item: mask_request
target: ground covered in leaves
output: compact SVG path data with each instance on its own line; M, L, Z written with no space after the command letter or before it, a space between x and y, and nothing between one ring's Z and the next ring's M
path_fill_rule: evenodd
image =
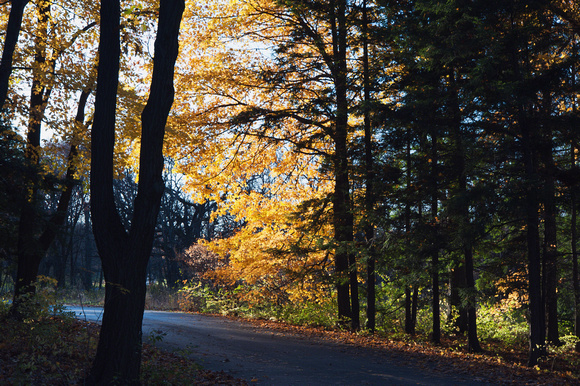
M88 323L69 317L47 317L40 320L31 320L17 321L5 315L0 320L0 385L80 385L95 354L99 329L98 325ZM236 379L225 373L202 370L195 362L183 357L162 351L148 344L144 344L142 360L142 384L150 385L246 385L244 381Z
M560 385L580 384L580 354L571 352L553 353L534 369L525 365L527 359L525 347L509 347L498 342L485 342L486 353L480 354L468 354L465 349L466 343L463 337L445 337L441 345L435 346L420 337L411 338L403 335L384 336L291 325L265 320L249 320L258 329L266 329L293 334L312 339L349 345L363 349L370 348L381 350L395 361L418 366L429 372L464 374L483 381L493 380L495 384ZM46 317L39 320L26 320L20 323L4 315L0 321L0 385L72 385L79 384L90 365L95 353L99 327L70 317ZM213 372L204 370L187 358L160 350L145 343L143 352L142 381L144 385L243 385L247 383L222 372Z

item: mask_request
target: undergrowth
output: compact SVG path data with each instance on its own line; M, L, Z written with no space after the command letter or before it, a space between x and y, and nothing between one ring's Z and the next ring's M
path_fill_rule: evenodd
M36 284L36 293L27 296L22 310L27 310L24 318L14 318L10 311L11 304L7 301L0 301L0 385L78 385L86 375L95 356L99 331L98 325L75 319L73 314L67 311L61 299L57 300L56 281L42 277ZM164 337L155 337L147 344L143 344L141 381L142 385L242 385L246 383L224 374L201 370L199 365L183 356L168 353L157 348L153 345ZM88 300L84 305L93 304Z

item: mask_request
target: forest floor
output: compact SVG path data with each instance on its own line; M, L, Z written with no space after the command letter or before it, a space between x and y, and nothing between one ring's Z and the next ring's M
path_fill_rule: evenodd
M484 374L486 379L497 379L499 384L536 385L580 385L580 353L553 354L535 368L525 367L526 359L525 348L517 350L497 342L485 342L486 353L480 354L466 354L464 338L445 336L441 345L435 346L419 337L383 336L290 325L273 321L243 319L254 324L261 329L304 335L315 339L353 346L386 350L393 356L404 359L425 370L451 374L467 374L476 379ZM23 384L32 385L63 384L70 385L79 384L94 356L98 334L98 325L77 320L64 320L57 318L47 318L41 321L18 323L7 318L0 322L0 384ZM143 352L142 377L143 383L151 385L162 384L184 385L188 384L209 385L245 385L245 381L234 378L226 373L202 370L195 362L182 356L163 351L146 344Z
M100 325L69 318L46 318L42 320L18 322L8 317L3 317L0 321L0 385L82 385L82 380L90 366L96 352L96 346ZM246 385L247 383L222 372L205 371L193 361L159 349L150 344L144 344L142 358L142 385L149 385Z

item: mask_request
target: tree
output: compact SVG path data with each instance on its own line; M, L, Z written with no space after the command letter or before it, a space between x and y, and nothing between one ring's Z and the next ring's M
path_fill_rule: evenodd
M138 190L129 231L125 229L115 205L113 187L116 103L121 51L120 40L120 19L121 13L119 0L102 0L100 13L101 19L95 116L91 138L92 149L91 170L91 211L94 235L101 260L106 283L105 308L96 356L87 380L89 384L109 384L115 382L138 384L141 361L141 331L146 289L146 270L152 248L156 221L161 197L164 191L162 176L163 166L163 141L166 122L174 97L173 78L175 62L178 54L178 38L181 19L185 6L183 0L161 0L149 97L141 116L142 128Z
M243 217L243 213L237 208L240 190L244 192L242 180L251 181L255 176L276 175L284 164L293 172L280 172L287 188L302 177L308 181L311 195L331 200L333 239L318 243L334 261L339 317L357 329L360 324L358 306L358 277L353 248L354 216L352 212L350 150L353 131L349 104L352 81L349 77L348 58L350 54L349 35L354 7L342 1L284 2L255 1L247 2L232 2L220 7L220 13L233 8L232 17L216 19L208 15L204 27L203 16L194 21L198 31L208 30L212 44L198 44L190 51L198 61L199 51L212 53L202 58L212 70L201 76L188 78L184 83L195 89L195 98L206 105L206 109L190 116L189 125L212 132L221 131L216 136L206 134L218 150L205 171L205 178L198 178L199 171L188 171L203 193L217 197L215 202L222 203L220 195L236 205L236 211ZM263 46L275 55L256 55ZM323 172L311 178L311 172L317 164ZM224 177L226 171L234 171L237 179ZM259 164L266 166L260 171L246 168ZM215 11L210 7L203 6L199 13ZM266 149L264 155L251 152L258 148ZM331 181L334 186L328 195L327 186ZM229 41L239 42L239 46L233 45ZM224 61L216 63L216 57Z
M72 196L77 168L78 145L80 133L84 127L85 111L88 98L91 92L89 87L81 91L76 115L71 135L70 147L67 158L67 170L64 180L62 193L55 211L42 227L39 222L40 214L40 187L39 180L42 176L31 176L27 184L26 200L22 206L18 236L18 268L16 280L13 307L13 311L17 316L20 312L19 308L21 296L35 289L31 285L36 279L40 263L57 234L58 229L65 223L67 209ZM50 96L55 85L51 75L46 75L55 71L58 59L74 42L81 32L89 30L95 23L90 24L75 35L67 42L49 53L49 25L52 21L50 3L42 1L37 7L38 19L34 49L33 75L29 107L29 115L27 131L27 144L25 155L30 163L37 166L41 164L41 127Z

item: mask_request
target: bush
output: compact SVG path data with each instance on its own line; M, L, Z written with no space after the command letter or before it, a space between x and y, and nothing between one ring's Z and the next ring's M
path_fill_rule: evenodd
M179 295L178 300L179 308L184 311L193 312L232 314L237 314L240 310L240 308L246 305L237 301L233 292L221 289L216 290L209 286L198 282L184 285L178 292Z
M333 327L337 325L338 321L336 310L336 301L329 299L318 302L309 302L298 304L287 304L281 307L279 314L279 317L286 322L297 325L309 325L317 327Z
M65 318L72 317L70 312L68 312L62 302L59 301L57 295L57 283L56 279L44 276L39 276L36 282L33 283L34 290L26 293L20 297L18 311L20 316L25 322L36 321L40 321L47 318L57 316Z
M509 345L518 346L527 345L529 327L525 316L526 310L513 296L510 296L494 304L488 303L481 305L478 311L478 334L481 340L486 340L488 339L501 341Z

